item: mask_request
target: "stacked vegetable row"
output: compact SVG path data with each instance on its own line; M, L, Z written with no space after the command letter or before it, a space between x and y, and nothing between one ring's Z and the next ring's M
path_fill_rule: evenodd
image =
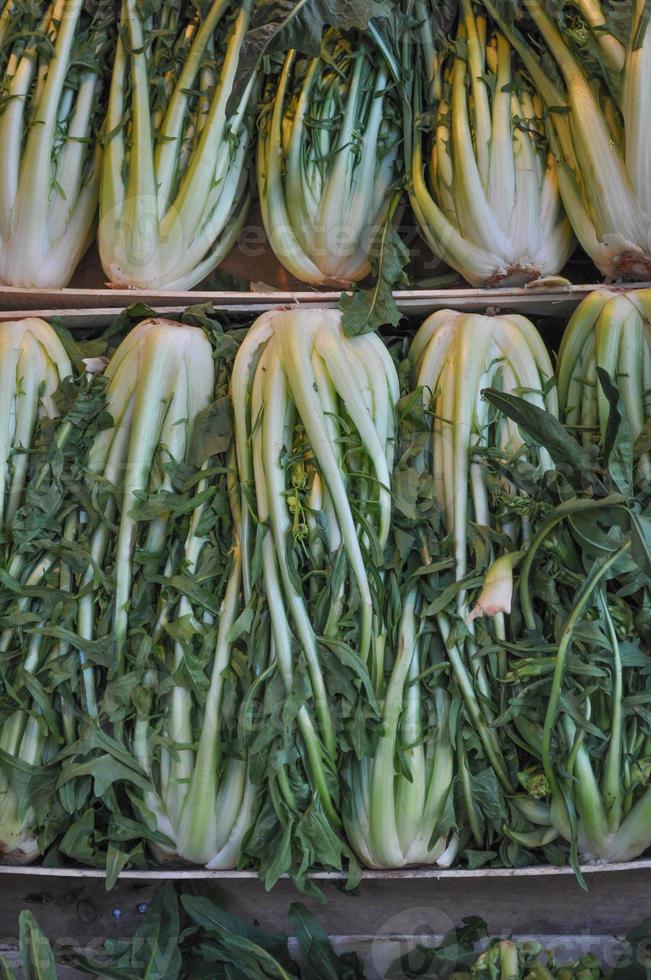
M625 942L617 941L618 956L603 966L596 954L585 952L571 960L561 959L539 941L489 937L486 923L476 916L465 917L461 926L448 930L438 942L415 943L405 950L405 940L392 937L393 945L401 947L401 956L392 963L390 954L375 948L338 953L317 918L301 903L293 903L288 910L296 940L278 931L270 933L233 915L205 894L178 893L169 881L155 893L133 938L108 939L95 960L56 940L53 949L32 912L25 910L19 916L19 950L21 966L44 980L57 980L58 965L72 966L83 975L149 977L153 980L184 980L206 970L214 980L225 980L237 974L253 977L279 977L283 980L312 980L326 975L363 980L370 974L390 980L418 976L443 980L491 980L499 975L519 980L596 980L626 977L630 980L646 980L648 961L646 951L651 925L649 918L629 931ZM4 958L0 959L7 980L15 980L15 975Z
M75 0L26 4L5 0L0 9L0 137L5 148L0 164L0 282L17 286L65 286L95 233L105 274L111 285L159 290L191 288L218 266L238 239L253 197L249 160L255 156L261 215L273 252L292 274L306 283L347 289L373 272L391 285L401 277L401 249L386 246L391 224L405 189L419 230L434 254L475 286L523 283L560 273L578 241L605 277L641 280L651 279L651 148L646 120L651 33L646 0L635 0L616 11L596 0L567 5L560 0L459 0L458 8L431 0L328 4L330 24L323 21L323 5L302 2L290 10L257 0L210 0L202 3Z
M562 341L557 389L548 352L532 323L518 315L491 317L442 311L427 319L413 341L345 334L339 311L272 311L247 330L227 330L197 310L183 324L157 319L142 320L111 350L115 331L83 347L38 319L0 325L0 779L0 838L5 861L74 859L106 866L111 881L128 862L183 861L222 869L253 862L269 886L287 871L305 888L310 867L348 867L353 883L359 868L462 861L468 864L630 860L651 846L649 680L651 291L594 293L576 312Z
M651 923L649 918L629 931L625 942L617 940L617 959L602 966L596 954L584 952L572 960L561 959L539 941L489 937L486 923L476 916L465 917L461 926L448 930L438 943L414 944L392 963L390 954L372 947L368 957L363 949L338 954L317 918L301 903L293 903L288 910L296 940L278 931L270 933L233 915L205 894L178 894L169 882L156 891L133 938L108 939L95 960L56 940L53 948L31 911L20 912L18 941L21 966L44 980L57 980L58 965L72 966L83 975L149 977L153 980L184 980L206 970L214 980L226 980L234 975L279 977L283 980L309 980L326 975L363 980L370 974L390 980L418 976L443 980L490 980L499 975L520 980L596 980L626 977L630 980L646 980L646 951ZM15 975L4 958L0 959L7 980L15 980ZM392 937L393 945L405 948L405 940Z

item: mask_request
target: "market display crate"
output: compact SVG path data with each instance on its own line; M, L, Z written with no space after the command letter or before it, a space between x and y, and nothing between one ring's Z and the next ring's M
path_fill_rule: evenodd
M583 866L588 888L582 891L571 869L543 865L529 868L468 870L443 870L427 867L387 871L364 871L356 898L345 894L345 876L332 871L315 872L311 877L326 892L326 906L312 905L338 948L364 950L370 977L382 976L381 970L401 952L417 943L435 943L442 933L465 915L483 912L492 933L524 936L533 916L540 939L566 953L594 951L607 959L612 953L613 934L621 937L633 923L630 896L636 896L635 920L643 918L651 909L647 880L651 870L651 860L640 859L634 862ZM6 893L8 922L18 904L36 911L47 934L77 936L79 943L130 934L161 880L179 883L208 882L226 908L246 919L254 919L269 929L288 929L287 908L297 893L289 880L280 880L271 894L266 893L255 871L205 871L172 866L153 871L123 870L114 888L107 892L103 872L81 867L53 868L36 865L0 868L0 891ZM172 319L180 318L190 306L208 303L219 313L233 314L239 324L248 324L263 311L279 308L333 308L339 294L287 293L250 294L186 293L168 297L163 294L107 294L116 303L99 309L85 306L90 294L65 291L61 297L54 293L37 294L45 308L32 310L22 306L35 296L23 292L13 308L0 311L0 323L24 317L56 318L76 335L100 335L126 307L123 301L133 299ZM586 285L538 292L528 289L405 291L395 294L399 309L415 326L436 309L522 313L534 317L544 334L545 322L555 318L564 323L578 305L598 287ZM430 932L426 934L412 927L415 920ZM346 921L345 936L337 924ZM80 305L58 306L59 300ZM417 917L430 916L429 924Z
M171 925L172 944L201 947L208 963L221 936L247 957L247 930L262 928L317 980L341 975L325 950L358 955L365 980L380 980L402 955L407 976L429 975L427 953L459 926L487 928L464 965L480 980L524 977L544 946L552 974L571 959L562 980L601 980L634 945L637 980L651 970L651 815L648 641L651 635L651 150L647 117L651 37L650 1L548 0L313 4L0 1L0 282L0 303L0 702L0 954L28 973L25 929L16 937L17 911L33 912L63 960L59 980L82 977L62 951L119 956L143 924ZM218 916L193 918L183 901L207 896ZM487 947L500 955L475 969L489 935L523 941ZM314 966L300 937L321 942ZM46 956L37 928L27 952Z
M557 890L552 901L554 914L545 926L545 934L575 933L580 924L577 918L566 914L564 902L569 901L574 909L595 901L594 882L598 890L611 887L607 882L642 882L651 862L641 860L628 864L585 868L591 888L587 895L580 891L569 870L543 867L516 870L442 871L424 868L381 872L365 871L361 888L362 901L355 908L364 923L367 907L377 914L400 913L400 902L421 903L426 895L437 901L444 898L448 887L463 895L458 908L452 903L450 914L452 921L464 902L466 911L473 912L467 896L477 894L479 902L486 902L486 889L492 889L490 906L495 912L492 929L518 932L525 928L524 919L519 925L512 892L500 899L500 889L516 880L525 892L534 882L543 902L550 902L549 889ZM58 318L72 331L99 333L113 322L127 298L153 306L167 317L180 317L190 304L211 303L218 310L237 314L240 322L248 321L264 310L279 307L327 308L336 305L339 294L289 293L246 294L236 293L182 293L169 298L166 294L94 293L65 290L60 294L49 292L35 294L48 307L36 310L23 308L36 298L32 292L17 292L13 309L0 311L0 322L22 317ZM580 302L597 287L585 286L538 291L524 289L405 291L395 294L400 311L417 322L435 310L446 308L470 311L494 310L520 312L544 319L548 317L567 318ZM228 901L241 914L253 912L242 898L247 888L254 891L258 919L267 911L269 928L279 923L285 914L282 903L267 902L254 872L206 872L169 869L157 872L123 872L117 890L101 899L106 908L119 909L119 895L136 878L140 888L151 889L160 879L179 881L202 879L220 883L226 890ZM61 881L76 877L85 882L101 882L101 873L80 868L58 869L31 867L2 869L13 890L28 881L31 895L32 882L48 882L48 887L61 888ZM334 923L347 907L348 897L327 904ZM115 305L94 309L86 305L90 297L110 298ZM337 873L316 872L314 878L325 883L343 880ZM616 932L625 924L622 919L614 920L611 906L608 915ZM274 897L280 899L292 886L280 883ZM531 905L523 903L523 917L530 914ZM359 937L370 935L371 929L360 930ZM71 304L59 308L58 302Z
M490 935L511 936L519 940L536 939L562 963L593 952L607 968L613 966L626 947L623 938L633 925L651 914L651 895L648 885L651 861L641 860L625 865L583 866L589 890L580 889L570 869L547 867L475 871L428 868L397 871L365 871L359 891L351 895L344 892L344 876L330 872L315 872L311 877L321 888L325 901L300 897L326 930L337 952L354 951L363 959L367 980L381 980L391 963L405 955L412 971L422 970L423 956L417 947L435 947L446 933L471 915L485 920ZM213 872L197 869L140 872L124 871L115 887L107 893L103 872L85 868L12 868L0 867L0 954L16 959L15 910L22 907L33 911L57 950L72 944L97 958L106 939L129 938L136 930L160 882L173 881L181 891L194 886L208 887L215 900L231 913L270 932L291 932L292 925L286 912L298 896L292 883L281 879L270 894L264 890L255 872ZM71 980L85 975L70 968L61 968L60 978Z

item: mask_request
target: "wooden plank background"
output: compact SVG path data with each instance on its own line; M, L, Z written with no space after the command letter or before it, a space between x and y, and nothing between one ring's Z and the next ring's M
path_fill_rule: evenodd
M329 933L339 935L375 935L390 928L393 934L424 931L424 925L441 934L468 915L481 915L494 933L526 933L578 935L621 933L651 913L651 871L644 868L587 874L589 889L584 892L572 874L536 874L503 876L429 877L408 875L363 880L357 894L347 894L341 881L319 881L326 903L303 897L289 880L280 880L269 894L255 876L213 879L188 878L177 883L182 890L207 889L232 912L269 929L289 930L288 907L298 899L314 910ZM29 875L3 875L0 884L0 938L15 934L18 912L23 907L42 914L43 924L53 935L74 937L81 943L103 936L129 935L136 929L139 916L138 907L150 900L161 880L148 875L121 878L109 893L102 878Z

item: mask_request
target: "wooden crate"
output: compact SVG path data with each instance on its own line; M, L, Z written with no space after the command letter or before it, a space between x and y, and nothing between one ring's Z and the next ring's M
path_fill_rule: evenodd
M133 935L143 909L162 880L173 880L188 887L201 880L229 910L268 929L291 930L287 914L290 903L300 898L316 913L339 949L355 949L364 952L369 977L380 976L388 964L418 941L434 944L444 932L470 914L486 919L491 934L525 936L533 933L562 959L595 949L610 963L621 947L609 937L620 936L651 913L651 859L623 865L584 867L589 890L583 892L569 868L544 867L478 871L421 869L387 872L365 872L357 896L346 894L342 875L323 872L315 875L328 901L324 904L300 897L289 880L281 880L269 895L253 872L208 872L204 871L124 872L113 890L107 893L102 873L91 869L0 868L0 950L15 955L18 911L31 908L50 938L97 951L106 938ZM338 301L338 293L321 293L300 288L251 293L196 290L175 294L112 290L88 285L53 291L25 291L0 287L0 321L27 315L58 317L72 330L103 328L127 305L142 301L168 317L179 316L190 304L213 303L216 308L252 316L275 306L333 307ZM474 312L498 308L536 317L567 317L598 284L583 284L569 288L480 290L462 289L400 291L395 296L403 314L420 319L442 307ZM67 979L79 976L72 970L60 974Z
M491 935L527 937L534 936L563 960L588 952L597 952L606 964L613 964L622 948L621 936L651 913L651 859L628 864L583 867L589 890L582 890L570 869L549 867L474 871L460 870L414 869L391 872L366 872L357 894L346 894L342 875L324 872L314 875L326 898L325 904L299 895L290 880L280 880L271 894L266 892L254 872L210 872L204 871L124 872L113 890L107 893L103 873L89 869L0 868L0 950L15 952L18 910L26 907L33 911L55 946L75 945L97 955L105 939L132 936L144 910L161 881L172 879L188 890L198 883L209 886L214 898L230 911L269 930L292 930L287 914L290 903L301 899L318 917L339 950L355 949L363 953L369 978L380 977L392 961L415 947L416 943L435 945L449 928L460 924L464 916L477 915L486 920ZM61 976L80 976L71 970ZM416 952L411 966L418 965Z

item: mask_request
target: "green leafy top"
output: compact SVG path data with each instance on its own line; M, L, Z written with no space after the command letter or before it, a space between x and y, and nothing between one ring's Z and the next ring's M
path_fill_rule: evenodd
M236 104L249 79L265 55L294 49L308 56L318 56L324 27L332 26L343 30L354 29L364 30L372 18L390 15L394 0L297 0L256 0L250 25L245 36L240 57L240 70L229 103L229 109Z
M354 29L364 30L371 19L388 15L392 8L392 0L297 0L258 0L254 12L246 43L251 54L258 58L267 52L294 49L308 55L317 56L320 50L323 27L332 26L343 30Z

